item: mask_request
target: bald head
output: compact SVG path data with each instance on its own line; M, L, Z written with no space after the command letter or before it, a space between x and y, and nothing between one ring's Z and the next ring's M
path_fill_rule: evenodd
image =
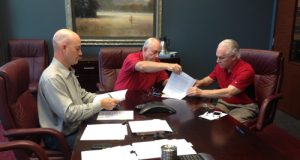
M57 31L54 35L52 40L54 52L57 52L60 47L58 47L62 44L63 44L67 45L71 43L71 42L74 38L76 39L80 39L80 38L77 33L73 32L72 30L66 29L61 29Z
M71 30L67 29L60 29L54 34L53 39L54 58L56 59L64 65L65 67L70 68L72 65L77 64L82 55L81 47L81 43L79 35Z

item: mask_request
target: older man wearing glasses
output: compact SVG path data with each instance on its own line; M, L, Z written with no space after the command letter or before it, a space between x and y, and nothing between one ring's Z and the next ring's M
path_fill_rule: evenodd
M190 96L195 96L211 98L218 98L216 108L221 110L226 113L230 115L239 121L243 123L249 119L254 118L258 112L258 107L254 99L254 95L250 95L250 90L254 88L252 86L254 79L255 73L251 65L241 59L240 58L239 49L239 45L235 40L229 39L225 39L219 43L216 51L217 63L213 71L209 75L202 79L196 81L195 85L188 90L187 93ZM217 81L220 89L200 89L199 87L203 86L207 86Z

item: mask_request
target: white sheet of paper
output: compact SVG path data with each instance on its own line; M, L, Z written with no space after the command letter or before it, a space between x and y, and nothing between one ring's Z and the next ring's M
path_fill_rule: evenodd
M97 120L133 120L134 118L134 112L132 111L103 111L99 112L99 113L97 117Z
M133 149L131 145L128 145L124 146L120 146L109 148L104 149L100 150L96 150L82 151L81 154L81 159L84 160L100 160L98 159L105 160L138 160L137 156L133 153L130 152L133 150Z
M161 146L164 145L168 144L171 145L175 145L177 148L177 155L183 155L192 154L196 154L196 151L192 148L192 144L188 142L184 139L171 139L173 140L161 139L163 140L159 140L142 142L133 143L132 146L135 152L137 153L138 159L148 159L157 158L161 157Z
M172 130L166 120L154 119L153 120L149 120L133 121L129 121L129 125L132 133L136 133L141 134L146 133L144 134L151 133L167 131L172 132Z
M127 126L120 123L116 124L101 124L87 125L82 135L80 140L124 140L126 135L128 134L127 131Z
M117 91L105 93L103 94L99 94L94 98L93 102L102 100L102 99L110 97L109 95L111 95L111 97L112 97L120 101L121 101L125 100L125 96L126 96L127 89L123 90Z
M175 74L173 71L167 83L162 92L164 92L163 93L162 97L169 98L179 99L183 99L187 94L187 92L188 88L192 87L196 81L195 79L183 72L179 73L181 74Z
M228 114L219 111L215 111L210 113L206 112L198 116L199 117L209 120L213 120L218 119ZM219 115L213 114L215 113L219 113Z

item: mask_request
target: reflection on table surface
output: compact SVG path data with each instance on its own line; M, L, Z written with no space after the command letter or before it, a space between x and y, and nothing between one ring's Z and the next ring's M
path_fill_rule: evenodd
M122 107L127 110L134 110L134 120L159 119L165 119L170 125L174 132L170 134L165 134L163 138L170 139L185 139L193 144L193 147L196 152L202 152L211 154L216 160L221 159L221 160L244 159L242 160L251 159L283 159L283 157L276 151L261 141L253 132L249 131L233 118L229 116L225 116L217 120L211 121L197 117L208 109L204 108L211 104L208 99L205 99L188 97L183 100L169 99L162 99L161 97L157 97L142 91L128 91L126 95L126 100L121 102ZM83 124L82 124L72 156L73 160L81 160L81 151L90 150L95 143L107 143L112 146L127 145L136 142L155 140L156 136L144 136L132 134L128 126L128 134L125 138L125 140L120 141L116 140L112 141L80 141L81 134L87 124L116 123L123 121L96 121L96 115L88 120ZM156 113L141 115L140 116L134 107L139 104L141 104L153 101L161 101L177 110L175 114L161 113ZM242 129L241 133L238 129Z

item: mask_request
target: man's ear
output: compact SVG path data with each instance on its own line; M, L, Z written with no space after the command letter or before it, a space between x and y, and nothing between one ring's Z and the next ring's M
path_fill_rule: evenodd
M143 52L146 52L147 51L149 46L145 46L143 49Z
M61 46L64 51L67 47L68 46L64 43L63 42Z
M234 55L234 60L238 60L238 56L236 55Z

